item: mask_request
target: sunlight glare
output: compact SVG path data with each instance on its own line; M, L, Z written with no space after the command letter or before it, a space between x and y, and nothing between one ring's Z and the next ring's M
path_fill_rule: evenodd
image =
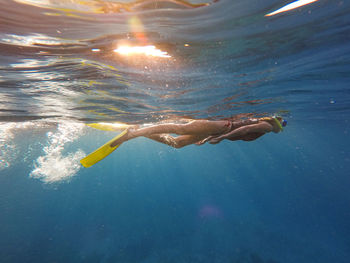
M156 48L156 47L152 45L147 45L149 46L120 46L116 49L113 51L120 54L121 55L129 56L134 55L142 55L149 56L166 58L170 58L171 56L166 52Z
M289 11L296 8L318 1L319 0L297 0L273 12L267 14L264 16L271 16L284 12Z

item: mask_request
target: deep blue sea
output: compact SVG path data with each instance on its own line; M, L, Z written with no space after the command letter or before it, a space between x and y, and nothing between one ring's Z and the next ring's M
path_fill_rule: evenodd
M293 2L288 0L193 0L189 1L173 0L122 1L106 0L0 0L0 263L45 262L159 263L350 263L350 3L344 0L297 1L292 4L306 4L288 11L271 13ZM115 136L118 132L96 130L85 124L99 122L121 122L129 124L146 124L183 118L216 120L233 116L246 117L270 116L276 114L283 116L289 123L282 133L268 134L252 142L238 142L224 141L216 145L188 146L181 149L175 149L142 137L126 142L108 157L90 168L81 167L79 160Z

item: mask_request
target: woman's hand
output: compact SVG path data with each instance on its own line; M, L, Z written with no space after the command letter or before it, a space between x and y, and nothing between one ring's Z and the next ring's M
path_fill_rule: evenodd
M212 144L217 144L223 140L224 139L223 136L217 136L219 137L214 137L209 140L209 143Z
M207 142L209 142L211 144L216 144L223 140L226 137L222 136L210 136L194 144L198 145L202 145L206 143Z
M209 141L216 136L210 136L200 141L195 143L195 144L199 146L200 145L202 145Z

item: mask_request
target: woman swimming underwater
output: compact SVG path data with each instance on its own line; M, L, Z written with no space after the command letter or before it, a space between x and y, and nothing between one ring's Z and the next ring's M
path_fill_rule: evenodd
M252 141L267 133L272 132L277 133L283 130L283 128L288 123L280 117L273 116L275 117L254 118L243 120L192 120L184 124L166 123L156 124L146 127L131 126L124 135L118 138L111 143L111 147L114 147L132 139L142 136L166 144L175 148L180 148L192 144L201 145L207 142L215 145L225 139L233 141L241 140L246 141ZM175 134L180 135L175 137L169 134Z

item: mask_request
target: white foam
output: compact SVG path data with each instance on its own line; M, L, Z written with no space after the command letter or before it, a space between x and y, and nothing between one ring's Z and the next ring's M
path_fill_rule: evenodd
M72 142L79 138L83 134L84 124L78 123L62 123L58 124L57 132L47 132L48 141L48 145L43 148L45 155L38 157L36 161L34 161L34 168L30 175L30 177L38 179L46 183L52 183L69 179L77 174L81 166L79 160L85 156L85 153L79 149L74 152L64 154L64 149L67 144Z
M15 150L15 146L12 142L14 136L12 132L10 131L13 129L13 125L3 124L1 124L0 127L0 170L2 170L10 166L11 162L14 158Z
M11 165L17 157L18 155L18 148L15 143L15 132L18 130L22 129L26 129L34 125L33 122L27 121L29 122L15 123L17 122L7 123L0 123L0 170L2 170L11 166Z

